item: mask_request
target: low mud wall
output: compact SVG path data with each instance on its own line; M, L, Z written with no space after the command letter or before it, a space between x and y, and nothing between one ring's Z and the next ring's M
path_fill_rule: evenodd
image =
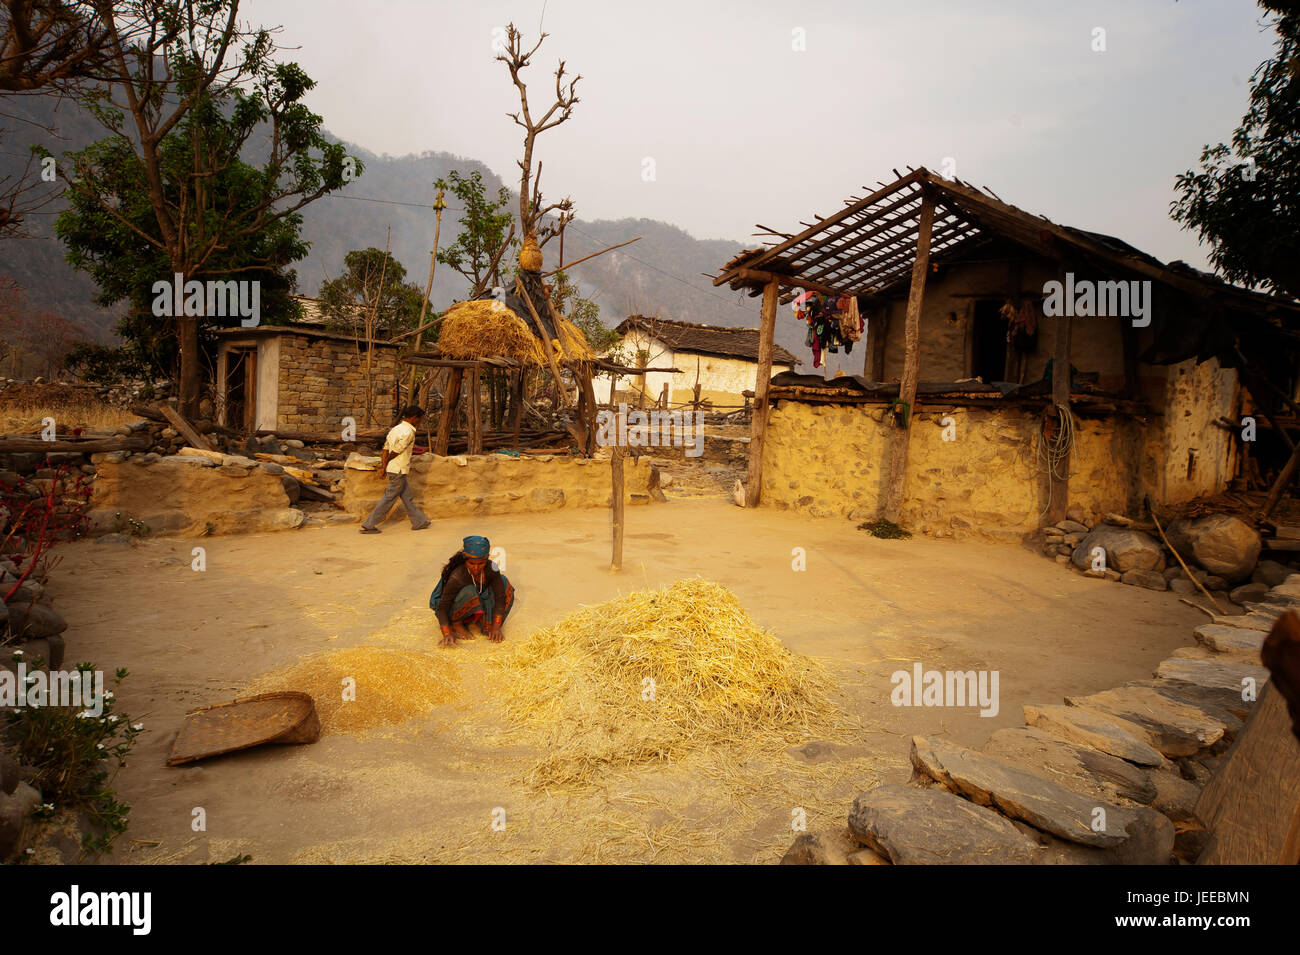
M1018 409L961 409L918 413L912 424L901 522L911 530L939 536L1015 539L1038 528L1048 503L1048 478L1040 468L1035 449L1038 415ZM782 401L770 414L764 449L762 503L780 509L798 510L819 517L846 517L856 521L876 521L887 489L891 427L882 408L857 405L821 405ZM1071 463L1070 504L1097 516L1108 511L1124 513L1140 503L1144 485L1141 427L1128 419L1078 420Z
M89 519L90 534L117 533L192 536L230 534L294 528L302 524L305 514L292 508L280 477L262 465L218 465L203 458L133 455L122 462L113 455L98 455Z
M473 456L449 456L422 455L413 458L410 477L416 503L430 519L483 515L549 511L561 508L610 507L612 488L610 461L545 455L513 457L491 454ZM378 472L347 468L342 505L347 512L362 518L367 515L384 493L386 478ZM629 504L647 504L657 496L659 475L645 456L638 460L628 457L624 461L625 499ZM404 517L404 509L399 501L389 513L389 519Z

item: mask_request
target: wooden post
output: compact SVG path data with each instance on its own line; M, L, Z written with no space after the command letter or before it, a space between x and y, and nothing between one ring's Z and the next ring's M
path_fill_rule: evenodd
M461 389L462 375L454 368L449 368L448 373L448 380L439 421L434 453L443 456L447 456L451 428L457 409Z
M746 485L746 507L754 507L759 503L761 491L762 467L762 454L766 430L774 339L774 331L779 291L777 279L771 279L764 287L755 391L754 409L751 424L751 435ZM697 408L699 384L697 380L695 396Z
M483 449L480 392L480 370L477 364L465 371L467 391L468 437L468 453L472 455L483 454Z
M884 302L880 307L877 314L868 320L868 333L867 356L870 366L863 371L869 380L878 382L884 380L884 359L892 305Z
M1070 387L1070 342L1072 330L1072 318L1066 315L1056 317L1052 386L1052 401L1057 410L1057 429L1065 428L1065 416L1069 413ZM1068 508L1070 456L1068 448L1063 456L1053 465L1049 478L1049 500L1048 521L1053 524L1065 519ZM1064 275L1061 280L1064 287Z
M929 265L930 240L934 214L934 197L927 191L923 199L919 219L916 251L911 277L905 324L905 353L899 400L905 404L906 426L896 428L891 438L889 481L883 512L884 520L897 523L900 515L905 490L908 443L915 411L915 401L919 378L919 327L924 291Z
M525 389L524 385L527 368L521 368L515 373L512 387L511 402L512 416L513 414L512 429L515 443L519 443Z
M417 328L414 350L419 351L422 343L423 329L434 277L440 232L441 215L446 206L443 196L443 190L439 189L436 195L433 207L436 215L434 245L431 254L431 260L429 274L424 298L422 302ZM416 366L412 365L408 381L408 401L416 404L415 388Z
M617 572L621 570L623 554L624 526L624 449L619 442L615 440L611 457L611 503L612 525L612 547L611 572Z
M597 402L594 391L593 377L589 366L585 364L574 369L583 401L583 417L586 442L583 453L590 455L594 453L596 445L597 415Z

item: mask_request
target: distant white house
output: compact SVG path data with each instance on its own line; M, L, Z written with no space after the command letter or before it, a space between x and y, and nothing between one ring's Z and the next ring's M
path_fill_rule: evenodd
M665 387L669 406L687 404L695 399L695 385L699 384L699 400L717 407L740 406L745 402L742 392L755 389L757 379L759 330L705 325L637 315L632 315L614 330L621 336L618 345L628 366L659 368L674 367L678 372L650 372L635 376L621 376L615 379L603 374L593 382L598 403L609 404L613 387L615 400L635 401L644 393L646 405L662 401ZM793 369L799 360L784 348L774 345L772 375Z

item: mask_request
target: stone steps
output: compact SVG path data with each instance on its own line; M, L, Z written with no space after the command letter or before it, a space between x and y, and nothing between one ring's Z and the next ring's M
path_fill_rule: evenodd
M848 820L848 836L869 849L871 861L898 864L1165 864L1176 858L1193 862L1207 836L1194 812L1198 796L1247 719L1269 675L1259 660L1260 647L1277 617L1293 608L1300 613L1300 574L1292 574L1256 602L1246 602L1244 616L1219 617L1194 629L1195 645L1178 649L1154 669L1153 678L1090 694L1065 698L1065 703L1024 705L1025 727L998 730L979 751L931 737L913 736L911 755L914 773L910 786L883 785L857 796ZM813 853L808 848L817 842L801 836L783 862L844 861L851 853Z

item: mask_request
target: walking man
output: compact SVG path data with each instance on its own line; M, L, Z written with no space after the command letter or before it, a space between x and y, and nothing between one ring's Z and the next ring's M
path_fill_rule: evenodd
M416 436L416 429L423 417L423 411L417 406L407 406L402 413L402 420L389 431L384 444L380 464L381 472L386 473L388 482L383 496L361 526L361 533L376 534L381 532L377 525L384 520L395 501L400 498L414 531L428 528L431 522L418 508L413 499L408 478L409 467Z

